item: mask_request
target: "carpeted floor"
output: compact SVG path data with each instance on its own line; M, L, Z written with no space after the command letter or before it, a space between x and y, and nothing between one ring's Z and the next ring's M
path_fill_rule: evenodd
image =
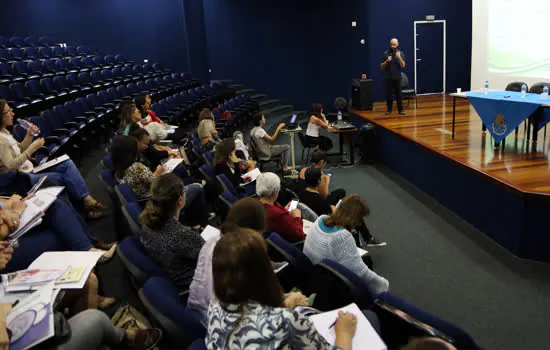
M543 349L548 348L545 332L548 328L546 321L546 310L550 310L550 266L516 259L498 247L477 230L382 166L376 165L358 165L351 168L341 168L333 167L332 188L344 188L349 193L359 193L367 200L372 212L368 225L377 238L388 241L387 247L369 249L374 258L376 271L389 279L392 292L421 308L464 328L486 349ZM135 305L139 304L120 261L116 258L100 269L105 294L125 300ZM104 155L104 150L97 150L85 159L81 168L92 193L106 203L111 204L99 180L96 166ZM115 239L113 217L109 216L92 224L101 237L107 240ZM288 143L288 137L282 134L277 142ZM280 121L272 119L266 129L273 131L272 125ZM295 149L299 159L301 148ZM330 163L335 164L337 160L334 156Z

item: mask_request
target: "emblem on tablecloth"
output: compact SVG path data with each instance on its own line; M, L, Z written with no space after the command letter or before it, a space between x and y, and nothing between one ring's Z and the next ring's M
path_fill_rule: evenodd
M502 114L497 114L493 123L492 124L492 129L495 135L501 136L505 134L507 130L507 124Z

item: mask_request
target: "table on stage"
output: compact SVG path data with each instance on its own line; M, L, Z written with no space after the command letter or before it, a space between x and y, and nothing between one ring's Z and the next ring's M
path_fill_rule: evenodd
M286 175L285 177L290 178L297 178L298 176L296 169L295 158L295 134L302 131L303 130L299 125L297 128L293 129L289 129L283 128L280 132L284 134L288 134L290 139L290 148L292 164L292 172L290 175Z
M527 93L525 97L522 97L520 92L506 91L491 91L487 94L470 90L469 92L453 93L449 94L453 99L453 107L452 138L454 139L455 132L456 110L456 98L468 99L482 120L483 124L483 131L488 130L491 134L497 144L502 141L525 120L528 120L527 133L529 139L530 129L533 125L533 141L537 142L537 137L538 131L546 125L550 120L550 100L543 100L539 94Z
M339 136L339 148L340 156L343 157L344 153L344 134L351 134L356 132L359 130L355 127L351 128L352 127L344 127L346 128L337 127L332 123L327 130L328 133L337 133ZM353 142L350 142L350 164L348 165L353 165L355 163ZM350 124L346 123L345 125L352 125ZM342 164L347 165L349 164Z

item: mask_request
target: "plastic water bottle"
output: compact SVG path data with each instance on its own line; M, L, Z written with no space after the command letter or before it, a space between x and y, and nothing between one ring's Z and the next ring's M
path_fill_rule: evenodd
M546 100L548 99L549 93L549 89L547 85L545 85L543 89L543 91L541 95L541 99Z
M31 123L26 120L18 118L17 121L20 126L25 130L28 130L32 125ZM36 136L35 137L39 135L39 131L38 133L32 133L32 136Z
M337 116L337 120L338 124L342 123L342 114L340 110L338 110Z
M489 90L489 81L487 80L485 81L484 90L484 94L488 94Z
M527 88L526 84L523 84L521 88L521 97L524 98L526 97Z

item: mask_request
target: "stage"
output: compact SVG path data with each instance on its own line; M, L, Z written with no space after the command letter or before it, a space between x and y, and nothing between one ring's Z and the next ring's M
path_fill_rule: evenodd
M548 159L550 131L547 138L544 129L540 131L537 144L527 140L524 124L520 125L518 134L510 133L503 147L496 149L491 134L482 132L481 120L467 99L456 99L456 127L454 140L451 133L453 97L438 94L418 97L418 108L412 99L409 107L405 101L405 117L396 113L389 116L385 115L385 102L375 103L375 111L364 111L352 110L351 112L377 126L369 147L376 160L384 164L469 222L513 254L523 258L550 261L550 235L546 236L550 211L550 168Z

